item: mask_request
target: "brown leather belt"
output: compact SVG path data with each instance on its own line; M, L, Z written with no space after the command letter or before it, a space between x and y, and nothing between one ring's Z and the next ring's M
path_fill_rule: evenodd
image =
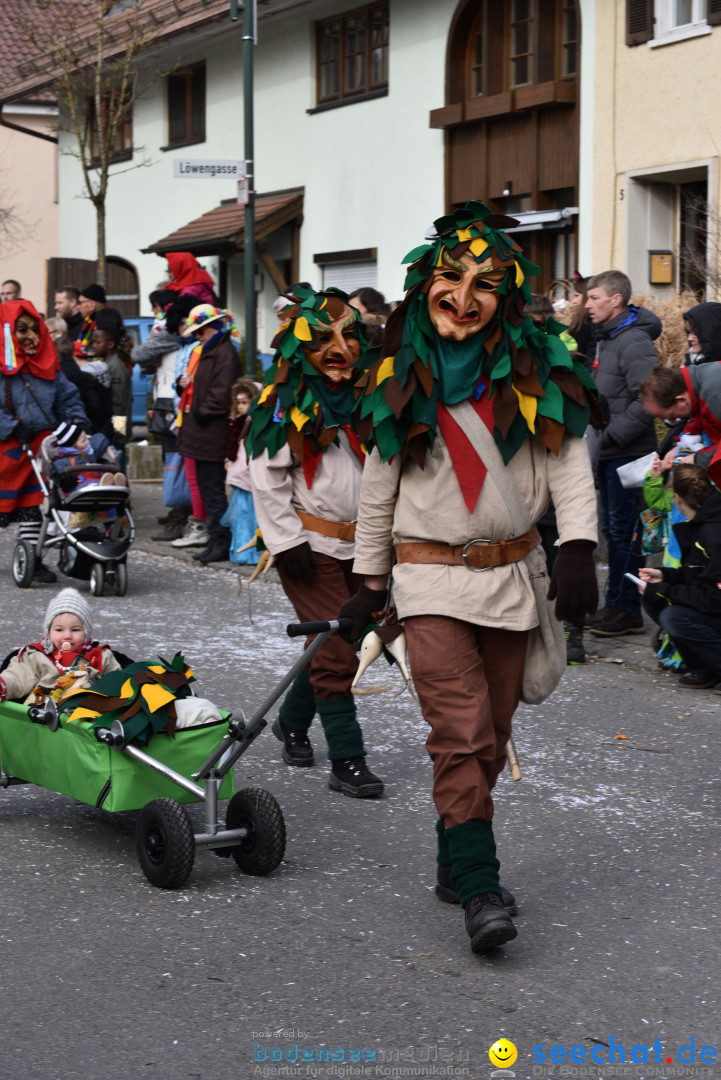
M540 534L534 525L530 530L521 536L506 540L488 541L480 538L472 540L465 544L453 545L437 542L414 542L398 543L394 545L398 563L461 565L473 571L480 571L505 565L523 559L540 541Z
M355 539L356 523L345 521L341 522L320 518L300 510L296 509L298 515L304 528L321 535L351 542Z

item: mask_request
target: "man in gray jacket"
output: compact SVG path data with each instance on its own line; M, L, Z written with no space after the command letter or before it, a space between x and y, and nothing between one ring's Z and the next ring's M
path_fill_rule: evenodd
M606 400L610 419L601 436L598 479L601 507L601 527L607 542L609 569L604 608L586 622L596 636L612 636L644 632L638 589L624 576L627 571L636 575L643 561L632 553L632 541L637 513L637 490L623 488L618 477L618 467L656 450L656 439L653 421L639 400L639 386L658 363L653 340L661 334L661 321L649 310L630 304L631 282L623 272L612 270L593 276L588 282L586 307L597 330L597 351L594 366L599 395Z

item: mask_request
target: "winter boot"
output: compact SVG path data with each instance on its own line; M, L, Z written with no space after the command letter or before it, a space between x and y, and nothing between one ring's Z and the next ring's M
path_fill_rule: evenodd
M209 535L206 521L191 516L188 520L188 522L181 537L172 541L172 546L176 548L193 547L200 547L204 548L208 545Z
M564 629L566 641L566 665L584 665L586 657L583 642L583 626L577 623L564 622Z
M307 734L314 717L316 709L315 699L307 670L303 668L295 679L287 693L279 710L278 717L272 727L273 733L283 743L282 758L288 765L303 767L313 766L314 760L313 750Z
M354 798L366 798L379 796L383 794L384 786L382 781L367 768L365 756L331 761L331 772L329 776L329 788Z
M508 912L503 904L498 873L500 865L497 858L492 826L492 822L488 820L471 820L446 829L445 833L452 867L452 880L457 888L460 901L464 908L466 929L471 941L472 951L479 952L496 947L516 937L517 932Z

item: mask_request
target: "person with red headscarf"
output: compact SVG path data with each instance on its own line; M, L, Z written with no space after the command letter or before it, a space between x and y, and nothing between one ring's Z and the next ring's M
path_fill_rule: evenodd
M16 521L20 526L20 537L35 546L41 526L40 505L43 495L24 449L28 445L37 453L44 437L55 429L61 421L70 421L89 430L90 425L77 389L61 372L53 343L45 323L31 302L20 300L0 304L0 376L3 384L0 390L0 529ZM53 583L57 576L37 560L34 580Z
M218 301L214 291L214 283L212 278L199 264L193 255L187 252L177 252L166 255L171 279L165 286L166 289L176 292L180 295L187 295L197 298L197 304L206 303L217 306Z

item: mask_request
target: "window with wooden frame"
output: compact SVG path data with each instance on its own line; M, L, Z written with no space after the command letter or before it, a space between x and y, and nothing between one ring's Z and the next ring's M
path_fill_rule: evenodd
M317 88L317 107L347 103L388 93L389 3L384 0L320 22L316 26Z
M549 81L576 78L578 65L577 0L481 0L478 13L467 39L466 74L467 97L471 99L499 94L527 86Z
M206 136L206 69L204 63L167 75L168 113L168 145L172 147L204 141Z
M112 145L109 160L113 162L131 159L133 151L133 125L132 98L129 93L127 103L122 110L122 117L119 122L115 122L112 113L117 112L122 103L113 95L105 94L101 96L100 104L102 112L103 127L112 137ZM89 128L92 160L97 162L101 158L100 127L98 121L95 97L88 98L87 116Z
M693 37L710 33L710 27L721 24L721 0L626 0L626 45L631 46L648 43L652 46L671 44Z

